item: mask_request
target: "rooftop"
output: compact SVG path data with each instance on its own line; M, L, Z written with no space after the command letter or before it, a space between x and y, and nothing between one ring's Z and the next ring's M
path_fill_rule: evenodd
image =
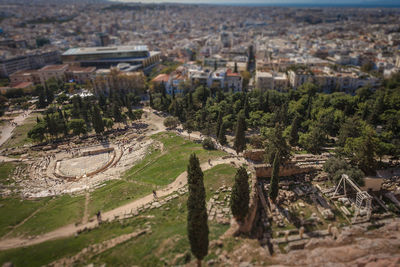
M160 74L151 81L156 82L168 82L169 80L169 75L167 74Z
M63 53L64 56L71 55L82 55L103 54L114 53L133 52L148 51L148 47L145 45L138 45L134 46L124 46L102 47L88 47L74 48L70 49Z
M80 73L94 72L97 69L94 67L87 67L73 66L69 66L68 69L69 72Z
M69 66L66 64L62 64L60 65L49 65L45 66L38 71L54 71L66 69Z
M31 82L23 82L18 84L14 86L13 87L13 88L18 89L22 89L33 86L33 83Z

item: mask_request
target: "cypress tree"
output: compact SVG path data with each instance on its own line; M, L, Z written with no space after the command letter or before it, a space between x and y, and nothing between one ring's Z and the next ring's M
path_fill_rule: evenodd
M46 98L44 90L41 90L39 93L38 106L39 108L43 108L46 107Z
M151 108L153 108L153 98L151 92L149 92L149 100L150 104L149 102Z
M46 97L47 103L48 105L52 103L54 99L54 93L52 89L48 87L47 87L45 91L46 93Z
M245 118L249 118L249 111L248 100L248 96L245 92L244 95L245 93L244 102L243 108L245 117Z
M63 113L61 109L58 109L58 112L59 122L58 122L60 125L61 130L64 134L64 136L68 135L68 127L66 121L66 120Z
M161 91L162 89L162 97L165 98L166 98L166 90L165 86L162 86Z
M217 139L219 137L219 133L221 128L222 122L222 111L219 111L217 120L216 129L216 135Z
M234 73L238 73L238 68L237 63L235 60L234 69Z
M221 123L221 125L218 136L217 139L218 137L218 141L221 145L225 145L227 144L226 133L226 127L224 123Z
M188 109L189 111L193 109L193 96L192 91L189 92L188 101Z
M233 188L232 187L231 201L230 205L232 213L238 222L244 222L244 220L247 215L249 207L249 202L250 198L249 193L248 175L246 170L244 167L240 167L237 171L235 177L235 182Z
M264 112L269 112L271 111L269 106L270 102L269 91L267 91L265 95L265 100L263 108Z
M92 120L93 127L96 133L99 134L103 132L104 132L104 126L101 114L100 115L100 111L97 105L94 105L93 112L93 118L92 116L93 122Z
M291 146L296 146L298 143L299 137L298 133L299 123L299 118L297 114L292 122L289 138L289 142Z
M187 225L188 235L192 253L194 254L197 259L198 266L201 266L201 261L208 253L209 238L208 240L209 229L207 222L206 195L203 180L203 173L200 166L199 160L194 153L191 154L187 168L187 175L189 194L187 203L188 213Z
M276 152L274 159L272 173L271 178L269 196L274 203L278 195L279 189L279 152Z
M118 102L115 101L113 104L113 108L112 109L113 115L115 122L122 122L123 120L123 119L120 107Z
M245 149L246 145L245 134L246 127L245 122L244 112L242 111L240 111L238 115L238 117L236 125L235 136L234 147L237 153L241 152Z

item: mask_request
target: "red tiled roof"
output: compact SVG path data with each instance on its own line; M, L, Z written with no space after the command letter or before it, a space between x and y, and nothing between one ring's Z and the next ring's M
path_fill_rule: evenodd
M23 82L18 84L12 87L16 89L21 89L26 88L34 85L33 84L32 82Z
M169 80L169 75L167 74L159 74L159 75L155 77L152 81L155 82L168 82Z
M236 77L234 76L238 77L241 75L239 73L235 73L230 70L232 69L228 69L227 72L227 76L232 77Z

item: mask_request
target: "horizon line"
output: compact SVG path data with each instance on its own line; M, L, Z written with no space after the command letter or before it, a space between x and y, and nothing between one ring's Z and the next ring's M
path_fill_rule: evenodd
M218 3L212 2L194 2L186 1L182 2L166 1L150 1L146 2L133 0L134 1L126 0L106 0L106 2L114 3L129 4L173 4L196 5L202 5L225 6L264 7L278 7L317 8L326 8L330 7L345 8L400 8L400 3L379 3L380 1L373 2L369 3L323 3L269 3L249 2L245 3L229 2L222 2Z

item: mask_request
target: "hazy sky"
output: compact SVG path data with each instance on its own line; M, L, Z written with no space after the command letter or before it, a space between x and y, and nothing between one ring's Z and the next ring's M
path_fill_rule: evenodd
M347 4L351 5L352 4L358 5L362 4L385 5L400 5L400 0L246 0L206 0L202 1L198 0L115 0L113 1L126 2L140 2L144 3L149 2L172 2L195 3L213 3L217 4L230 3L244 4L248 3L255 4L317 4L315 5L321 4L323 5L327 4L331 5L340 4L340 5Z

